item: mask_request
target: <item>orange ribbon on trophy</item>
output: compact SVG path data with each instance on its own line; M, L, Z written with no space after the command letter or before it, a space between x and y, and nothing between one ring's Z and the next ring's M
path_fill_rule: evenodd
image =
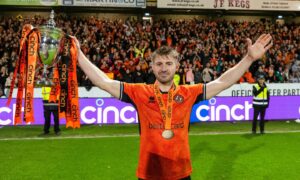
M61 61L53 65L53 77L52 79L53 83L50 94L49 102L58 102L59 106L59 119L66 117L66 127L80 128L80 120L78 90L77 75L76 71L77 63L77 49L74 40L64 33L62 40L60 42L60 50L58 54L55 58L61 57ZM20 41L20 46L19 59L16 63L16 67L11 85L9 97L7 102L7 106L10 104L12 97L15 80L18 74L18 90L16 100L16 108L14 125L22 124L22 107L24 90L25 88L24 112L23 119L28 124L34 122L34 106L33 102L34 94L34 87L36 79L36 66L37 62L43 62L38 58L41 58L39 52L41 36L37 28L34 28L28 24L23 27L22 34Z
M26 70L25 71L26 63L27 52L26 50L28 45L26 41L27 41L27 37L33 28L31 24L27 24L23 26L22 30L22 34L20 40L19 59L17 59L13 77L10 88L10 90L7 103L6 102L7 107L10 103L12 98L13 91L15 84L15 80L17 77L18 72L19 72L18 81L18 89L16 101L16 108L14 121L14 125L23 123L22 122L21 118L22 108L22 101L24 84L25 80L25 76Z
M78 93L77 73L76 69L77 63L77 49L74 40L70 37L67 36L62 39L61 57L61 61L58 66L60 70L59 79L60 77L60 97L59 106L60 116L66 117L66 127L80 128L79 102Z

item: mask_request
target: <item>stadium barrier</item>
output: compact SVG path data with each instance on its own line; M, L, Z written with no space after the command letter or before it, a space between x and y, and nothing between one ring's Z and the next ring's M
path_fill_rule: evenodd
M200 102L193 107L191 114L191 122L222 121L248 121L253 119L252 96L252 84L237 84L221 93L217 96L208 100ZM138 118L137 113L133 106L129 104L121 102L116 99L111 97L108 93L97 88L93 88L89 91L82 87L79 88L80 102L80 115L82 124L130 124L138 122ZM265 116L267 120L277 120L296 119L300 118L300 105L299 84L269 84L270 90L274 92L270 100L270 105ZM14 119L13 115L15 111L16 104L14 99L9 107L5 106L7 99L3 97L0 101L0 125L14 125ZM35 88L34 109L35 124L40 125L44 123L44 118L42 109L41 88ZM66 123L63 119L61 123L62 124ZM245 92L238 95L237 92Z

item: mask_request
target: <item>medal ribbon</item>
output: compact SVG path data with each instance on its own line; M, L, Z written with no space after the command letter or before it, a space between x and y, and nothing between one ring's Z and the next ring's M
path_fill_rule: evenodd
M160 91L158 86L158 82L156 81L154 85L154 93L156 98L158 102L159 107L162 117L162 118L164 122L164 126L165 130L171 130L172 111L173 99L173 94L175 94L176 85L175 87L174 83L171 88L168 92L167 104L165 105L163 101L161 92Z

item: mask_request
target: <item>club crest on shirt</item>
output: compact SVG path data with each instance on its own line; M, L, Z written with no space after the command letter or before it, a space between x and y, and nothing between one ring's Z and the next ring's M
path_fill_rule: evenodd
M155 97L151 96L150 95L148 103L155 103Z
M174 96L174 101L177 103L183 103L184 99L184 97L182 95L178 94Z

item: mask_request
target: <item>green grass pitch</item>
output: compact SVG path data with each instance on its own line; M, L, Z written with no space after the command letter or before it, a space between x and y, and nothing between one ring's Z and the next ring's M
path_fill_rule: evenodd
M62 127L62 132L61 136L50 135L45 137L38 136L42 131L42 126L28 126L2 127L0 130L0 179L5 180L26 179L30 180L51 179L55 180L60 179L83 180L81 179L126 180L137 179L135 174L138 158L139 139L137 125L107 125L103 126L91 125L86 125L78 129L66 129ZM284 121L278 122L268 122L266 125L266 135L250 135L251 126L250 122L238 123L233 124L229 123L202 123L190 125L190 145L193 170L192 177L193 180L221 179L244 180L254 180L283 179L296 180L300 179L300 125L294 122L288 123Z

